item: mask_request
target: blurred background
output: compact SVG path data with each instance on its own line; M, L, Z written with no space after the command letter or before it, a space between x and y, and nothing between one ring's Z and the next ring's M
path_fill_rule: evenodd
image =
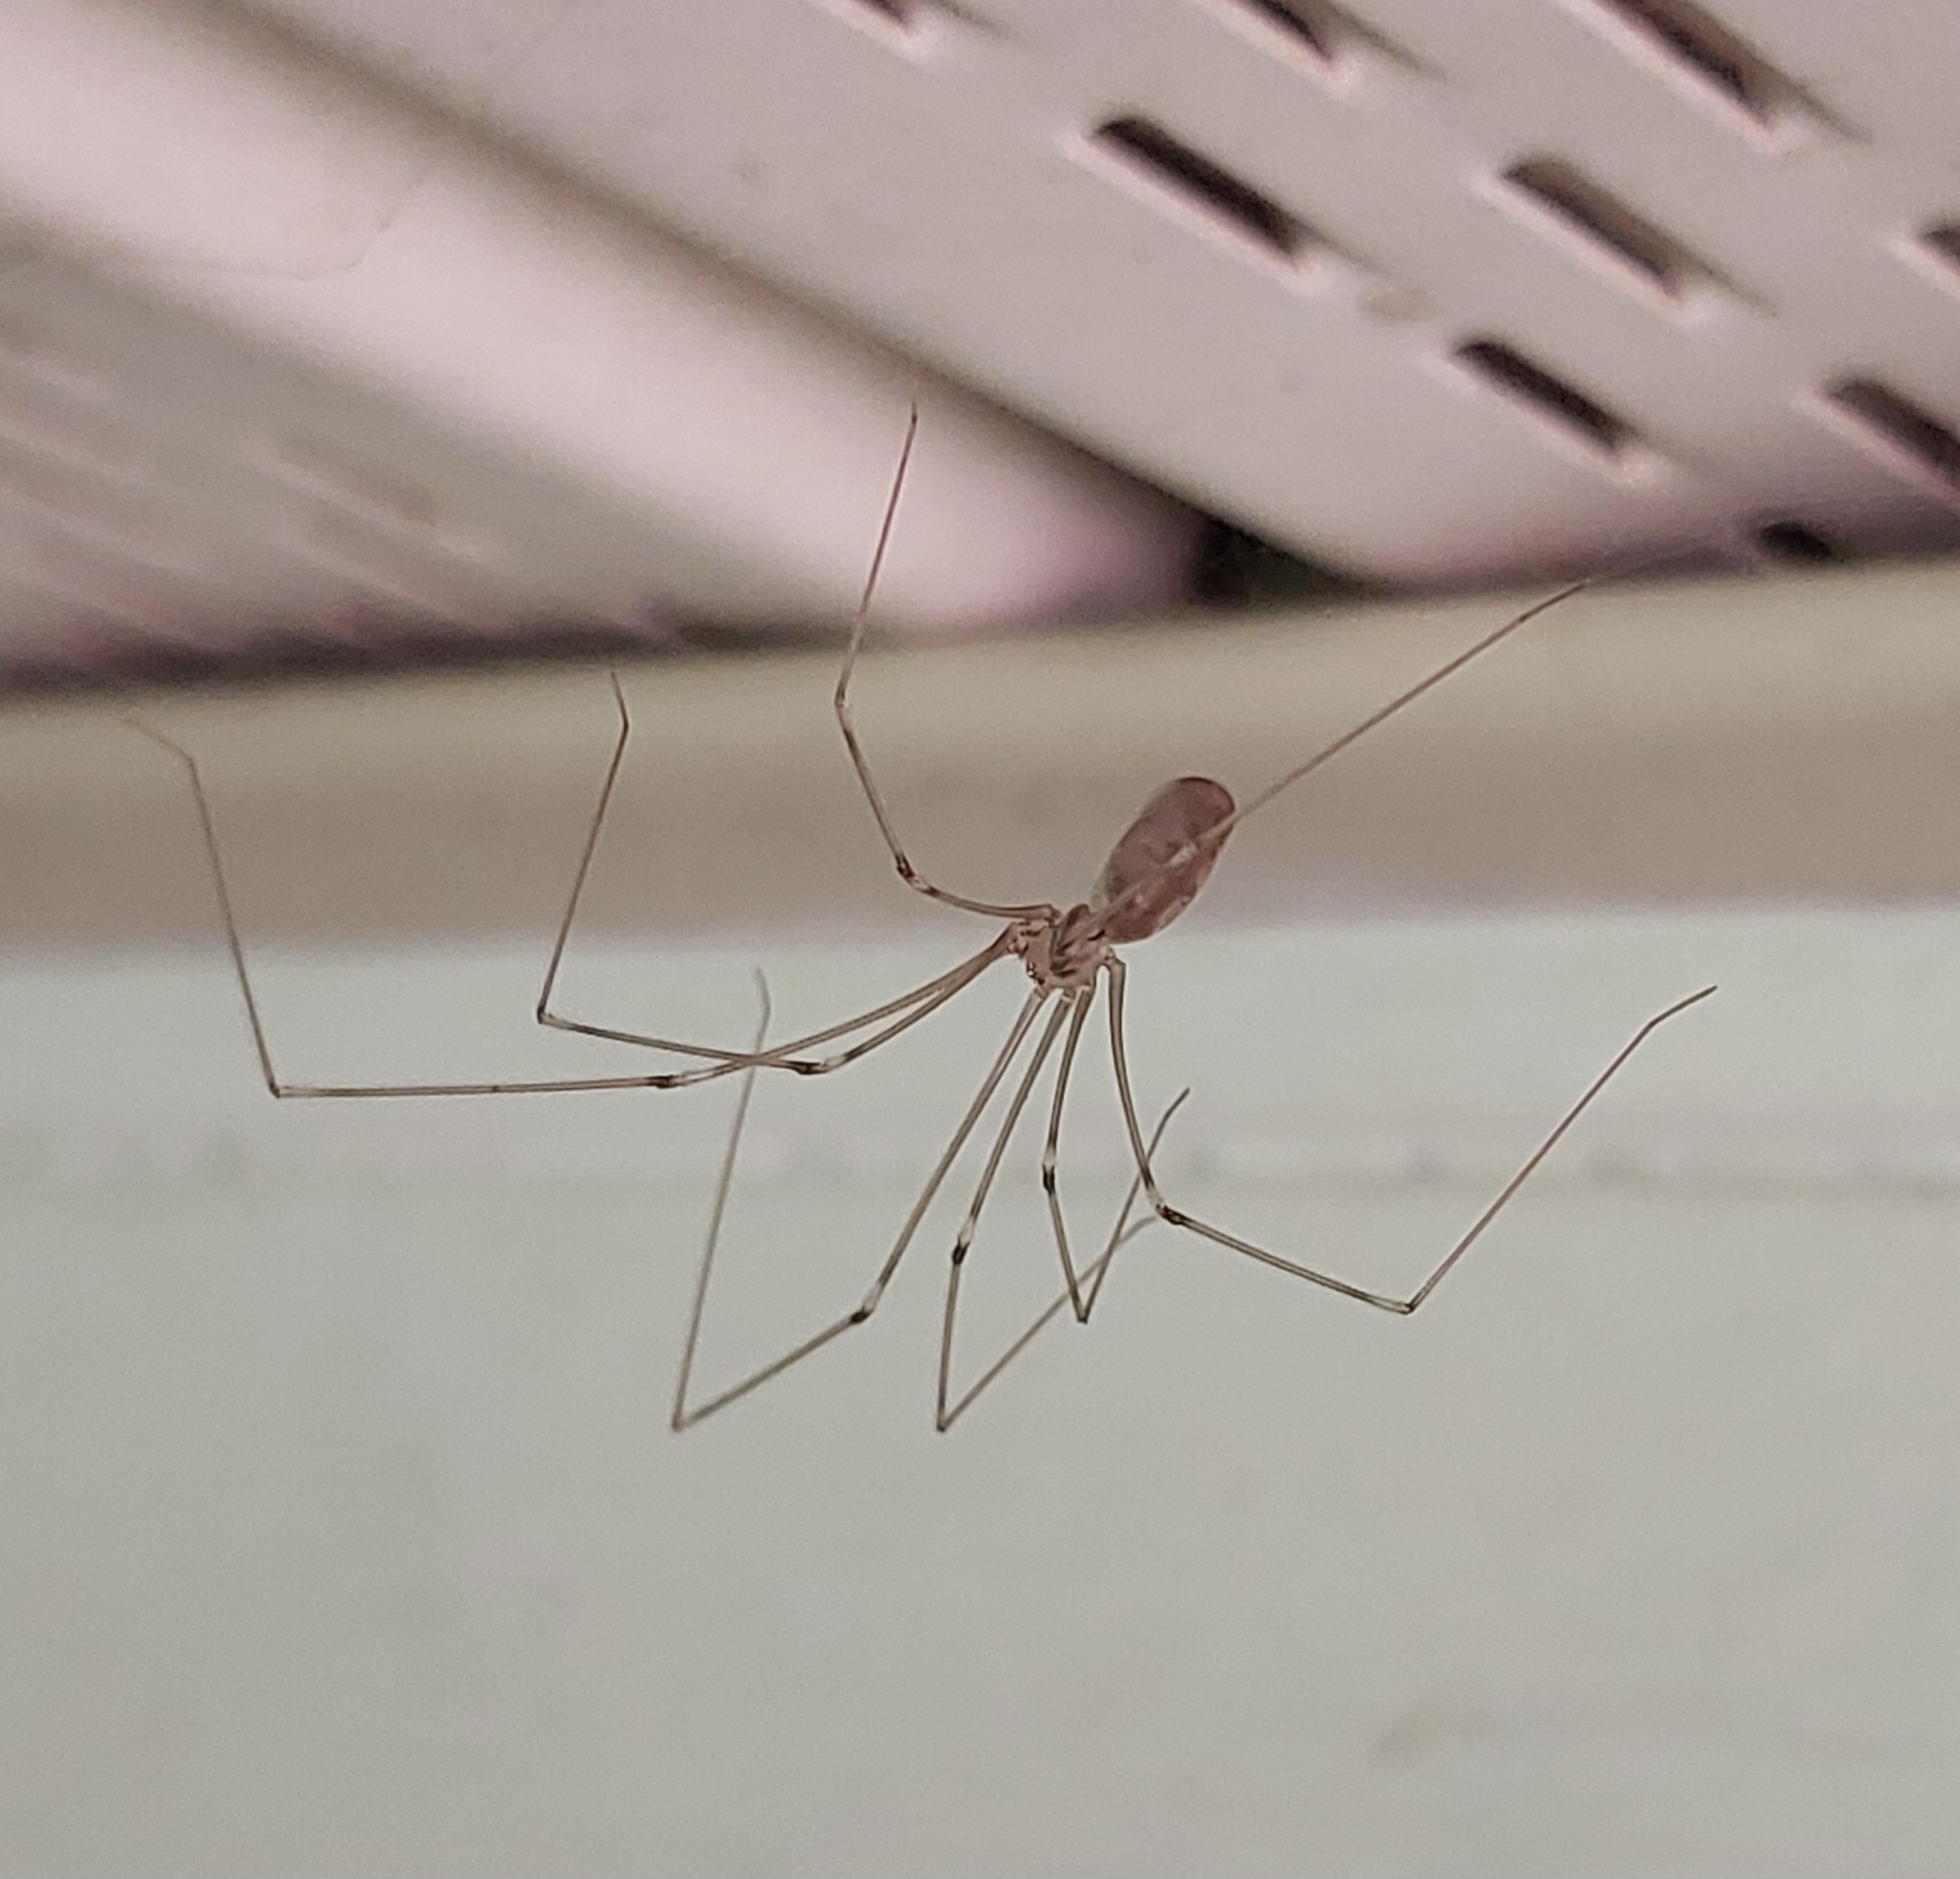
M1949 1792L1960 1697L1960 26L1930 0L0 0L0 1873L1950 1872L1960 1842ZM632 1074L645 1054L539 1032L530 1020L615 731L612 669L635 732L567 959L567 1007L597 1022L739 1044L767 972L778 1029L894 997L976 949L986 927L906 893L893 877L829 714L842 637L858 602L908 425L919 414L860 679L861 727L920 866L959 891L1067 903L1166 778L1216 775L1242 796L1559 583L1593 582L1236 831L1203 900L1131 956L1139 1100L1153 1113L1188 1086L1163 1175L1170 1198L1246 1237L1363 1283L1411 1286L1653 1012L1710 982L1720 993L1652 1040L1418 1318L1383 1319L1159 1224L1126 1248L1095 1323L1055 1323L944 1439L931 1417L945 1261L977 1167L956 1172L874 1323L679 1439L667 1432L673 1367L735 1095L692 1091L480 1101L274 1105L257 1073L178 768L129 719L195 751L275 1048L296 1080L360 1083ZM703 1388L784 1350L861 1294L1021 996L1001 969L931 1022L837 1077L758 1084L702 1353ZM1055 1289L1038 1127L1013 1143L967 1272L959 1367L972 1377ZM1087 1240L1127 1177L1100 1044L1092 1044L1063 1144L1063 1190Z

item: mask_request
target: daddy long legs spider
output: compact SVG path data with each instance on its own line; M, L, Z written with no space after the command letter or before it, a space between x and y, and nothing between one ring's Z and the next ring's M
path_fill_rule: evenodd
M1116 841L1087 899L1064 908L1048 902L996 903L960 895L926 878L909 859L872 773L852 716L849 695L919 428L913 407L832 699L834 714L858 785L897 873L907 887L941 905L1003 923L980 949L945 971L867 1010L781 1042L765 1042L767 1018L746 1049L671 1039L571 1017L552 1007L561 968L632 733L625 695L613 676L617 733L533 1009L537 1022L555 1029L697 1060L683 1069L627 1075L442 1083L310 1084L289 1082L277 1071L221 860L215 816L196 759L181 746L143 723L135 726L177 758L189 781L226 944L263 1083L277 1098L404 1098L681 1088L741 1073L744 1080L717 1187L674 1400L673 1426L683 1429L773 1379L873 1317L946 1181L1004 1086L1010 1090L952 1248L946 1288L936 1400L937 1426L946 1429L1043 1326L1065 1308L1087 1322L1118 1248L1136 1229L1138 1198L1164 1223L1360 1304L1404 1317L1421 1307L1618 1071L1658 1027L1713 994L1706 987L1647 1018L1523 1159L1516 1172L1421 1282L1405 1294L1378 1292L1262 1246L1173 1205L1163 1194L1153 1156L1180 1096L1145 1134L1129 1072L1125 1010L1127 969L1118 949L1160 933L1192 904L1235 827L1445 680L1587 584L1568 585L1489 632L1241 803L1212 779L1181 776L1157 790ZM686 1399L719 1233L755 1074L766 1068L816 1076L840 1070L913 1028L1008 959L1020 962L1032 986L1009 1031L861 1299L813 1334L695 1406ZM1064 1289L1054 1302L963 1395L953 1396L950 1372L963 1268L1010 1142L1052 1062L1041 1174ZM1133 1172L1129 1193L1099 1254L1084 1266L1071 1244L1055 1173L1065 1105L1083 1035L1099 998L1103 1006L1117 1102Z

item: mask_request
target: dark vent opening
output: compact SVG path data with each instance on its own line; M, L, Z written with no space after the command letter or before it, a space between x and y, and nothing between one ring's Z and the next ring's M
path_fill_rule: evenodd
M1672 300L1681 299L1698 280L1708 278L1708 272L1686 249L1601 186L1561 159L1541 157L1519 163L1503 173L1501 181L1519 196L1596 245L1608 258L1631 269Z
M1960 272L1960 223L1949 222L1930 226L1921 231L1917 239L1923 247L1948 266Z
M1796 86L1749 44L1689 0L1592 0L1600 11L1629 27L1679 72L1766 128L1775 126L1802 97Z
M1951 489L1960 490L1960 434L1910 399L1873 379L1847 378L1828 387L1825 395L1838 411L1853 419L1882 447L1895 455L1904 456Z
M1796 565L1812 565L1836 562L1844 558L1841 549L1825 535L1800 520L1785 518L1764 522L1754 530L1754 540L1758 549L1768 558Z
M1255 608L1305 606L1357 597L1368 590L1360 581L1325 564L1309 561L1219 518L1209 518L1204 525L1188 573L1188 590L1191 598L1201 606L1216 608Z
M1611 457L1621 457L1640 440L1634 428L1584 393L1501 342L1481 339L1459 345L1453 355L1456 361L1491 389L1554 424L1597 452Z
M1332 8L1310 4L1309 0L1230 0L1230 3L1279 30L1324 65L1332 66L1351 35L1344 30L1344 23Z
M1105 122L1093 133L1093 142L1189 202L1197 205L1238 236L1287 261L1297 261L1316 242L1308 227L1262 192L1209 159L1146 118L1127 115Z

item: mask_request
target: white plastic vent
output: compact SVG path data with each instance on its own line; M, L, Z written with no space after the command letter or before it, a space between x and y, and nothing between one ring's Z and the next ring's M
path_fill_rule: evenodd
M1844 8L1790 0L728 0L707 10L673 0L520 0L443 10L372 0L267 0L282 15L542 148L585 176L1109 458L1315 559L1402 584L1461 583L1598 565L1651 551L1854 555L1949 547L1960 532L1939 437L1960 427L1960 202L1949 161L1954 15L1929 0Z

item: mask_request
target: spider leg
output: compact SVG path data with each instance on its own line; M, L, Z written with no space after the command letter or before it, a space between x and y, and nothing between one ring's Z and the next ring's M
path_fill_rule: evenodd
M698 1404L689 1407L684 1401L685 1377L676 1394L673 1425L677 1430L688 1427L755 1391L873 1317L934 1198L1019 1052L1038 1014L1052 994L1036 987L1029 996L971 1102L918 1195L872 1285L857 1305L783 1353ZM699 1299L704 1302L724 1217L728 1188L733 1180L747 1105L740 1102L724 1158L697 1287ZM683 1361L690 1375L698 1322L691 1331ZM751 1067L744 1083L750 1087L758 1064Z
M1713 994L1712 985L1677 1002L1650 1018L1602 1069L1462 1235L1418 1285L1405 1296L1379 1292L1269 1251L1169 1204L1159 1187L1138 1122L1127 1064L1124 1022L1125 967L1114 957L1110 961L1109 1022L1119 1099L1141 1184L1153 1211L1166 1222L1317 1286L1386 1312L1406 1317L1420 1307L1491 1225L1578 1118L1651 1035L1668 1021Z

